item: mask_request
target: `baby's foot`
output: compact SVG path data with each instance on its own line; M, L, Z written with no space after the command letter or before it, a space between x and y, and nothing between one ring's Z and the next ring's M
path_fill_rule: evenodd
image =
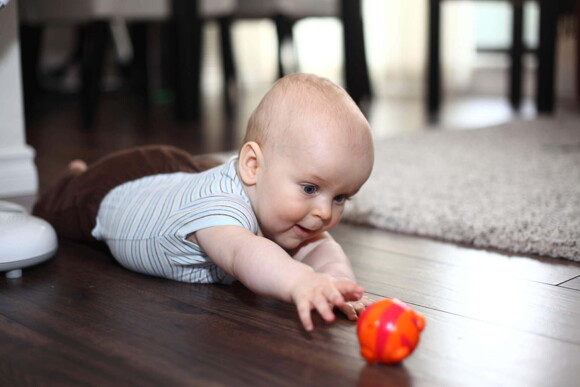
M74 159L76 160L72 160L68 165L69 172L80 173L84 172L88 169L87 165L84 161L79 159Z

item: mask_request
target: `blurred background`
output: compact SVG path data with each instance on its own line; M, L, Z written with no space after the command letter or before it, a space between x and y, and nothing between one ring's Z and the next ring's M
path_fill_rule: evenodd
M436 129L472 129L518 120L531 120L538 116L535 99L538 87L536 80L541 13L538 1L441 1L440 28L441 100L435 116L426 103L429 57L430 19L435 1L413 0L280 1L282 9L272 10L275 1L245 0L199 1L199 9L193 11L184 6L187 2L142 0L140 12L134 17L127 8L131 2L99 1L110 7L123 3L125 8L109 16L67 18L62 15L76 14L76 9L55 7L56 3L67 1L13 0L7 7L18 8L18 34L22 56L20 64L24 87L25 141L35 152L41 188L72 158L81 157L91 161L109 151L147 143L169 143L179 145L193 153L219 152L235 149L243 136L247 119L263 95L282 72L311 72L329 78L351 91L364 81L366 73L355 66L355 77L347 82L348 61L366 60L369 88L356 98L379 138ZM578 0L559 0L557 14L554 83L554 115L578 111ZM199 75L199 109L186 104L185 118L175 113L181 87L192 81L177 70L183 44L178 38L185 28L195 29L199 25L199 69L186 67L185 75ZM509 51L513 48L515 3L522 11L521 37L523 41L521 103L514 107L509 98L511 60ZM355 29L347 30L343 4L357 4L350 21L360 23L364 37L359 37ZM200 23L179 24L175 9L180 13L193 12ZM87 100L84 93L92 81L99 92ZM91 54L101 49L103 54L102 70ZM148 14L144 9L152 3L155 10ZM345 50L345 39L352 39L350 49ZM99 72L97 81L89 77L91 72Z
M510 65L508 53L511 45L512 9L509 1L442 1L441 56L445 93L449 98L461 95L506 96L507 73ZM428 27L428 2L424 0L363 0L361 4L369 73L376 98L412 98L420 100L424 93ZM339 17L314 17L299 19L293 27L294 44L284 46L282 57L290 71L312 72L327 77L343 86L343 27ZM236 18L234 13L231 31L239 86L245 92L267 89L278 76L277 58L278 42L275 22L267 18ZM67 63L76 47L78 30L62 23L51 23L45 28L42 40L40 67L41 81L46 88L67 92L78 91L80 81L78 68L71 68L57 80L48 76ZM214 20L203 25L202 87L205 95L211 95L222 91L219 25ZM576 97L575 80L575 35L570 21L561 23L558 50L557 92L560 99L572 99ZM537 1L526 1L524 7L523 41L527 52L524 59L525 80L524 95L532 99L534 91L533 78L536 65L533 54L538 47L539 19ZM129 24L118 19L111 21L111 33L115 35L110 50L104 82L105 89L115 89L122 80L114 67L114 54L120 62L129 62L132 50L130 39L122 37ZM151 44L159 51L161 47L161 27L152 32ZM150 75L160 77L160 57L153 59L157 66ZM163 92L157 79L156 102L163 100Z

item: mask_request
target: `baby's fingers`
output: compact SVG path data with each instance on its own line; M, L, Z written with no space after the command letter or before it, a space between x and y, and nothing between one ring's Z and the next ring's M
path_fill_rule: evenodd
M325 296L318 296L313 299L313 303L314 307L323 319L328 322L332 322L335 318L333 311L333 305L332 301Z
M362 296L359 302L363 304L365 308L369 306L375 302L375 301L371 299L366 296Z
M347 302L339 308L340 311L345 314L345 315L349 320L353 320L353 321L358 319L358 312L354 302Z
M310 301L306 300L298 303L297 306L299 317L306 331L313 331L313 325L311 315L311 311L314 307L317 311L325 321L330 322L334 320L335 316L332 310L332 307L327 300L323 297L319 296Z
M303 326L306 331L313 331L313 325L311 317L311 305L308 299L303 299L296 303L297 307L297 311L300 319Z
M335 317L333 310L334 306L340 307L340 306L344 305L344 299L340 292L335 287L331 287L322 290L320 293L313 295L310 299L307 297L297 302L297 308L300 319L304 327L307 331L311 331L313 327L311 316L311 310L315 309L325 321L330 322L334 321Z
M368 305L372 304L372 300L368 299L367 297L363 296L360 300L356 301L347 302L338 309L344 313L349 320L357 320L359 316L366 308Z
M336 281L335 285L337 289L342 295L346 301L358 301L363 296L364 290L361 286L353 282L349 281Z
M339 307L343 305L345 301L345 299L342 294L342 293L337 287L333 286L328 286L323 290L323 294L328 305L329 303L331 307Z

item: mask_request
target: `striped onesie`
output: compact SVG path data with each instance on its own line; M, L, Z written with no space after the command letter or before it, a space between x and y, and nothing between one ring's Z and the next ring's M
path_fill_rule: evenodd
M96 225L91 234L98 240L104 241L117 261L126 268L137 272L184 282L199 283L231 282L233 279L213 263L200 246L187 240L188 235L198 230L213 226L234 225L242 226L255 234L258 232L258 223L235 169L237 157L232 157L227 163L200 173L186 173L180 172L148 176L122 184L109 192L102 201L98 210Z

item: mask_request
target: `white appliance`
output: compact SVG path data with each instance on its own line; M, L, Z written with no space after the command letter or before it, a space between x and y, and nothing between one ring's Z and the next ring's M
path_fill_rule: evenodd
M58 245L57 235L52 226L44 220L28 214L25 208L17 204L5 201L0 201L0 272L6 272L6 278L19 278L22 274L22 269L45 261L53 256L56 252Z

